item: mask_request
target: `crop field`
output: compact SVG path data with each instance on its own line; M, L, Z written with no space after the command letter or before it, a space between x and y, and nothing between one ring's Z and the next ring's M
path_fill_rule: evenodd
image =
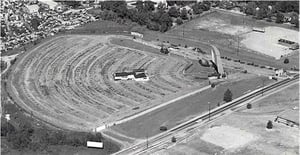
M205 80L194 80L183 75L183 71L191 62L187 59L181 59L177 57L159 55L152 52L147 52L136 49L122 47L111 43L114 38L120 38L129 39L125 36L77 35L66 35L64 36L59 36L41 44L32 50L22 54L18 59L13 67L7 86L9 93L14 101L28 112L37 117L56 126L66 129L85 131L90 131L95 128L104 124L124 117L158 104L168 98L176 97L183 92L188 92L202 87ZM118 82L113 81L112 73L123 71L127 71L140 68L145 69L151 80L147 82L124 81Z

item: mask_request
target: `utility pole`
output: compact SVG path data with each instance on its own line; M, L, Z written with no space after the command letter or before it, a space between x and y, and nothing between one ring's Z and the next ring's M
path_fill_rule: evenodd
M265 84L264 85L265 81L262 76L262 97L264 92L263 93L263 89Z
M237 57L239 52L239 45L240 47L239 43L240 45L239 40L239 36L237 36L237 41L238 45L237 50Z
M182 27L183 29L182 28L183 33L183 40L184 38L184 23Z
M209 108L209 122L210 120L210 102L208 102Z
M149 145L148 140L148 134L147 132L146 141L146 146L147 146L146 148L147 150Z

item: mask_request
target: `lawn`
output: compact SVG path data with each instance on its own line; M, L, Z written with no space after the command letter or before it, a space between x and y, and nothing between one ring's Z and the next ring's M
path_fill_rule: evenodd
M130 33L131 26L122 24L119 24L115 22L111 21L101 20L99 20L97 21L85 24L67 32L67 33L76 34L111 34L122 33L126 33L124 34Z
M159 49L149 46L133 41L129 39L125 39L115 38L111 40L111 43L122 46L135 49L143 51L145 51L157 54L161 54Z
M216 107L219 102L222 102L224 93L226 89L230 89L233 94L233 98L236 98L242 95L246 92L250 90L255 90L258 86L262 86L262 78L254 77L249 79L238 81L226 83L220 85L213 89L210 89L205 91L183 99L175 102L159 109L137 118L130 121L113 127L113 129L121 133L132 137L139 138L145 138L146 135L153 136L160 133L159 128L161 126L167 126L169 129L196 115L198 115L209 110L208 101L211 107ZM272 82L265 78L263 79L267 80L265 84Z

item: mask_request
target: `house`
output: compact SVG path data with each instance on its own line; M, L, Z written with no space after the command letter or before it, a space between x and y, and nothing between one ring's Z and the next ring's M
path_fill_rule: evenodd
M275 122L282 123L292 127L294 126L298 126L299 128L299 111L297 110L289 109L287 110L286 110L278 114L279 115L275 118Z
M286 71L282 69L277 70L275 72L275 76L280 76L278 77L285 76L286 75Z

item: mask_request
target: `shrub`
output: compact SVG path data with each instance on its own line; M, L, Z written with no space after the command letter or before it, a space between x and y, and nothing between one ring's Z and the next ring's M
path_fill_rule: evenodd
M226 102L228 102L232 101L232 93L228 88L224 94L224 98L222 99Z
M247 109L251 109L252 107L252 106L249 102L247 105Z
M161 126L160 129L160 131L166 131L167 129L167 127L165 126Z
M173 136L171 140L173 143L176 142L176 138Z
M284 59L284 64L288 64L289 63L289 59L287 58Z
M185 49L186 48L189 46L185 45Z
M214 88L215 86L215 84L213 82L211 85L211 88Z
M269 120L266 127L268 129L272 129L273 127L272 121Z

